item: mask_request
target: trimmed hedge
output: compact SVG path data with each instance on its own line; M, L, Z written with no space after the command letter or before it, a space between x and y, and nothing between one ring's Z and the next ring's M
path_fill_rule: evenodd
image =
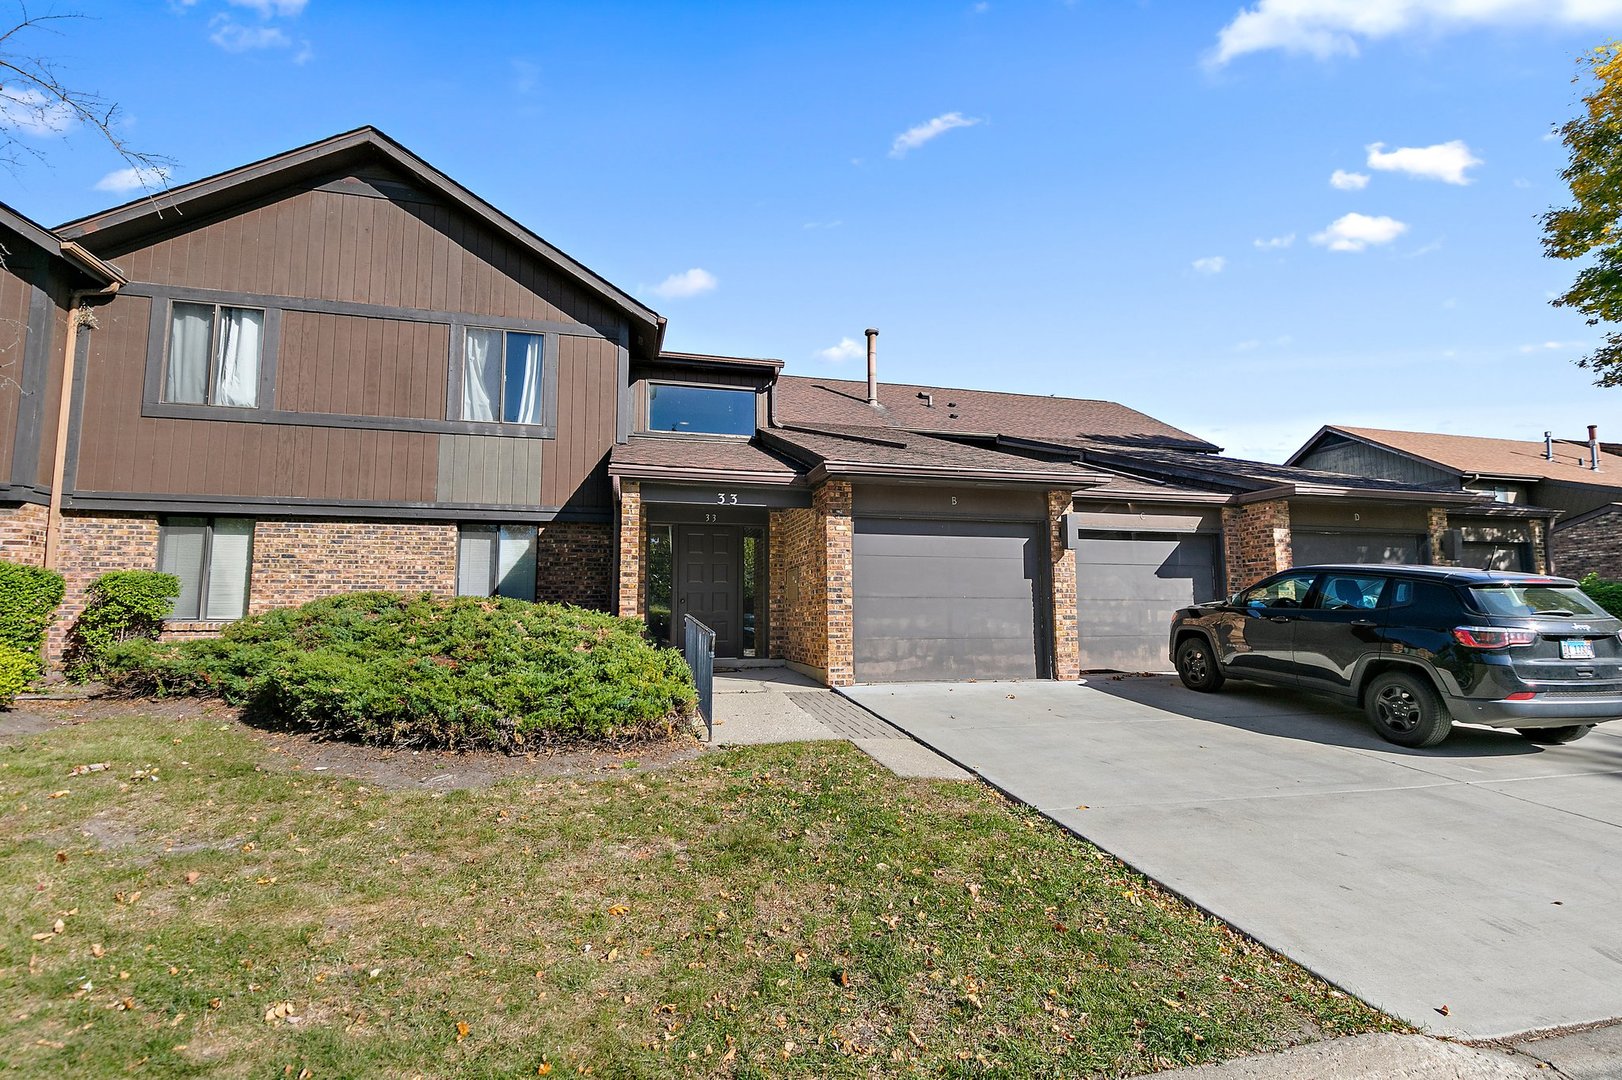
M1622 582L1611 581L1601 578L1596 574L1591 572L1578 582L1582 591L1612 615L1622 618Z
M89 587L87 604L70 633L66 656L66 675L77 682L104 675L104 659L108 650L120 643L138 638L156 639L180 592L180 580L174 575L149 571L113 571L98 576Z
M0 561L0 707L9 706L16 696L43 672L42 651L50 621L64 594L63 578L54 571Z
M133 693L219 696L264 720L376 746L518 749L531 745L667 737L697 704L691 677L678 653L651 645L640 622L562 605L467 597L451 600L373 592L332 597L243 619L226 628L219 639L160 644L137 640L113 646L105 653L105 677L112 686Z

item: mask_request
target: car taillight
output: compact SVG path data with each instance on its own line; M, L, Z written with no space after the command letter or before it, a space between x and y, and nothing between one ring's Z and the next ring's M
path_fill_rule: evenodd
M1492 650L1531 645L1537 640L1537 633L1531 630L1467 627L1456 627L1452 632L1455 639L1464 646L1477 649Z

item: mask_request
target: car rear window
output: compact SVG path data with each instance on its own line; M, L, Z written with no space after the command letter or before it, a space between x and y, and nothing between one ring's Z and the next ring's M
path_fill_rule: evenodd
M1606 617L1607 613L1579 589L1571 586L1545 585L1474 586L1468 590L1478 608L1490 615L1521 617L1536 615L1561 615Z

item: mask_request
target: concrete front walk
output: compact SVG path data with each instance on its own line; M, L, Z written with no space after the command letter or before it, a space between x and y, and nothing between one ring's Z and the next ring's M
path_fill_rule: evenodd
M1567 746L1537 747L1513 733L1461 727L1441 748L1407 751L1378 740L1356 711L1293 692L1233 684L1220 695L1194 695L1168 677L1102 677L1080 686L1055 682L857 686L848 695L933 748L1252 936L1396 1016L1431 1032L1481 1040L1622 1016L1622 732L1612 723Z
M894 773L905 778L968 780L972 775L861 708L810 679L782 667L756 667L715 674L714 746L721 746L846 739Z

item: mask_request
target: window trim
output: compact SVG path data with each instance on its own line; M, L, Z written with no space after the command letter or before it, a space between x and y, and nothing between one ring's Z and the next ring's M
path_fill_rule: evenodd
M244 577L243 617L247 617L252 595L252 567L258 520L237 515L205 515L174 514L161 516L158 521L159 531L155 565L161 568L164 564L165 530L172 527L171 522L176 518L204 521L203 545L198 592L198 614L194 616L176 615L172 612L163 618L164 623L203 623L227 625L239 619L207 618L206 608L211 576L216 522L220 520L241 520L250 522L247 555L248 564Z
M660 378L647 378L642 380L637 405L636 434L672 438L697 438L750 440L757 434L762 426L762 400L766 394L764 388L759 386L739 386L692 380ZM655 386L664 386L749 393L754 397L754 428L747 434L692 431L676 431L656 430L651 427L651 413L653 390Z
M271 345L271 309L261 306L210 299L198 299L176 295L153 303L154 313L161 312L163 316L158 355L157 403L167 406L235 412L253 412L264 408L267 391L266 367L268 358L273 352ZM221 405L214 400L218 392L220 369L219 344L223 309L253 311L261 314L261 338L259 352L259 376L254 406ZM202 402L174 402L164 398L170 357L174 318L174 308L178 304L212 308L208 355L207 401ZM279 337L280 321L278 312L276 330ZM273 372L268 387L274 388Z
M560 335L556 332L515 321L483 316L468 316L451 319L449 332L450 347L446 383L446 421L465 426L470 433L556 438L558 422L559 343ZM469 329L501 332L503 345L502 360L502 400L504 404L506 334L523 332L542 339L542 423L526 424L501 420L482 421L465 419L461 416L466 349L466 336Z

